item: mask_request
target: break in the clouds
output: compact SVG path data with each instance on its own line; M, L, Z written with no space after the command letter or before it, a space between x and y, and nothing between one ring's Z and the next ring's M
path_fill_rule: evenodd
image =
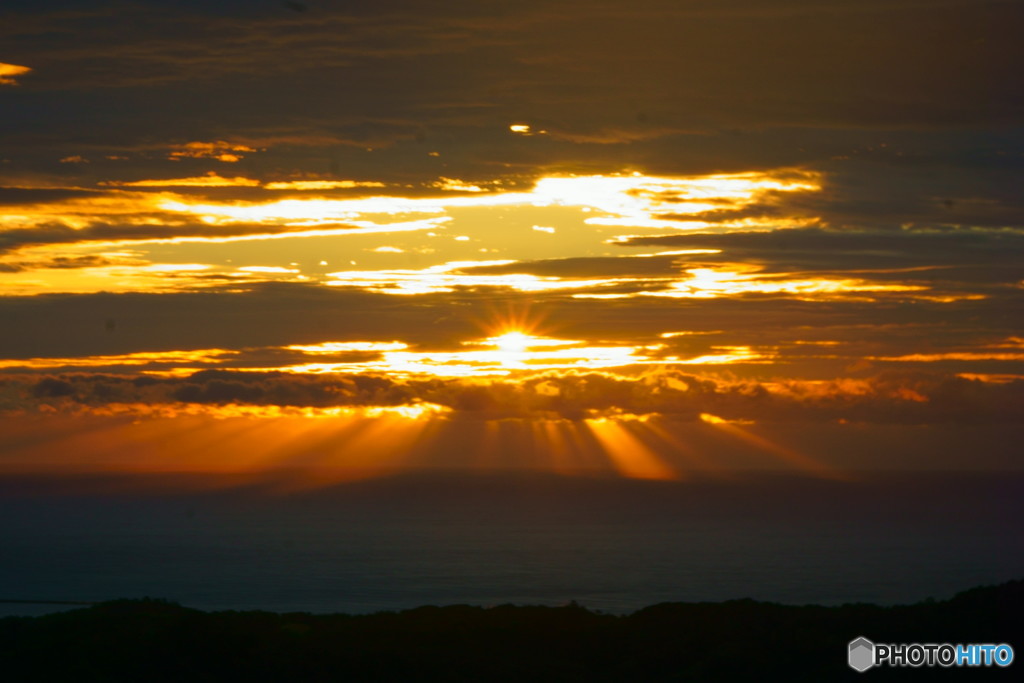
M153 438L181 427L227 438L228 425L276 425L313 449L328 436L318 418L337 419L354 444L395 427L392 454L378 443L367 451L394 464L405 451L449 463L438 444L484 454L510 429L527 451L581 460L601 453L620 475L653 476L684 472L683 451L710 467L734 440L799 469L825 473L832 449L861 429L870 431L874 465L934 446L944 467L962 461L950 445L988 424L994 463L1013 463L997 445L1020 422L1024 307L1024 100L1016 82L1024 64L1022 4L968 0L724 0L479 3L351 2L265 3L140 1L135 3L7 1L0 12L0 385L6 424L25 418L16 457L61 453L86 438L91 459L132 450L121 420L145 421ZM813 430L812 458L769 439L770 424ZM170 449L160 467L198 462ZM91 421L103 439L75 435ZM503 463L535 457L504 450ZM48 443L48 424L65 436Z

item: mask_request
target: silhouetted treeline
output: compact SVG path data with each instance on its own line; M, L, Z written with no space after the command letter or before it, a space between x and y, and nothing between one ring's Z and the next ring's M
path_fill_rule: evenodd
M1024 664L1017 660L1010 669L875 669L859 674L846 667L847 642L862 634L875 642L1010 643L1021 657L1024 646L1021 609L1024 604L1024 580L998 586L972 589L946 601L891 607L857 604L838 607L790 606L745 600L716 603L665 603L624 616L595 613L574 604L563 607L502 606L490 608L465 606L429 607L365 615L246 612L203 612L160 600L118 600L55 615L0 618L0 677L7 681L135 681L139 682L312 681L806 681L987 678L1008 681L1016 678Z

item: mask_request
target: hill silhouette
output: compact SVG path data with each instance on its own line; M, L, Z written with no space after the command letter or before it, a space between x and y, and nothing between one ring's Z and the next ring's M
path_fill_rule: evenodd
M5 681L35 681L433 681L819 681L913 679L1013 678L1011 670L879 668L860 675L846 666L846 643L861 634L877 642L1010 643L1019 651L1024 640L1024 580L969 590L947 600L888 607L855 603L836 607L782 605L744 599L719 603L663 603L622 616L590 611L576 604L558 607L504 605L490 608L460 605L361 615L222 611L204 612L159 599L119 600L46 616L0 618L0 667Z

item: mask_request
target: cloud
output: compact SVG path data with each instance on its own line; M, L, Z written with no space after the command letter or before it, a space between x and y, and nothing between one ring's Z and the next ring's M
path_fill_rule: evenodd
M459 349L461 341L483 338L517 309L538 328L533 333L565 339L601 340L624 345L672 344L664 355L695 356L713 352L708 346L752 346L769 350L797 341L836 341L850 345L827 350L827 357L807 346L782 369L767 365L744 370L823 378L835 377L861 357L967 350L1020 334L1008 312L1020 307L1024 289L1008 287L990 291L987 299L942 302L895 300L882 305L861 298L815 301L772 299L769 314L765 313L766 299L757 297L690 300L645 298L611 302L568 298L563 293L505 292L497 299L492 291L461 291L405 297L296 282L215 286L203 292L155 294L142 293L0 297L0 315L15 333L0 336L0 358L62 357L120 354L145 350L258 348L350 340L400 341L428 349ZM664 341L660 334L680 331L720 331L715 335L687 335ZM116 335L104 331L104 320L120 320ZM960 367L961 372L1017 372Z
M716 233L700 232L662 236L632 237L616 244L623 246L642 246L662 248L717 249L722 253L699 255L701 261L748 262L763 265L771 272L799 270L810 271L863 271L872 269L928 267L942 268L979 266L996 267L1019 266L1024 258L1024 231L978 230L828 230L820 228L794 228L770 231ZM1005 281L1014 279L1000 271L999 277ZM901 277L915 277L904 273Z
M103 3L86 3L72 12L45 6L8 8L0 35L9 49L40 69L5 116L6 148L40 169L43 154L73 142L92 158L149 145L190 165L234 156L255 167L308 174L337 169L378 170L381 183L434 180L440 173L474 183L497 174L534 176L551 168L618 170L628 165L680 173L816 162L887 143L895 156L894 138L910 143L903 160L956 147L986 153L1021 123L1024 105L1011 77L1024 60L1018 36L1024 16L1014 3L926 2L865 3L842 0L814 5L804 2L646 3L643 9L615 2L549 4L534 0L509 8L456 2L441 10L405 2L380 5L322 4L315 13L283 13L236 3L187 4L141 3L115 8ZM509 134L516 121L550 134L529 136ZM102 129L68 112L102 111Z
M52 223L0 231L0 253L17 250L26 246L93 243L100 244L127 244L152 242L223 241L330 233L334 231L359 231L360 227L344 224L322 225L313 230L307 226L285 225L269 225L261 223L235 223L223 225L211 225L203 223L182 223L177 221L167 224L133 224L97 223L81 228L73 228L66 225Z
M258 150L242 144L218 140L209 142L195 141L173 146L167 157L171 160L180 160L185 158L204 159L208 158L227 163L234 163L239 161L247 154Z
M51 187L0 187L0 206L10 206L46 204L70 200L85 199L103 196L107 192L87 188Z
M957 424L1014 425L1022 418L1018 311L1024 301L1023 99L1017 76L1024 65L1024 11L1018 3L965 0L799 0L482 2L309 3L309 12L292 12L277 2L8 2L0 11L0 42L16 65L0 64L0 272L7 296L0 297L0 403L7 411L181 415L262 414L432 405L444 407L437 419L479 426L489 420L665 419L701 428L753 420L811 431L844 420L859 424ZM475 348L511 321L530 324L532 334L580 342L594 357L556 360L564 369L474 379L428 376L447 359ZM404 369L383 373L381 347L333 348L356 340L407 353ZM489 369L516 367L515 351L491 359ZM751 178L790 183L791 192L767 183L750 190ZM308 374L269 371L306 365Z
M373 181L335 180L310 180L277 181L265 183L264 187L268 190L288 190L309 191L339 189L368 188L381 188L386 187L384 183Z
M17 77L21 76L32 71L32 69L28 67L0 62L0 85L18 85Z
M162 179L147 179L132 181L106 181L100 184L115 186L136 187L253 187L260 186L260 181L242 177L222 177L211 171L207 175L194 177Z
M709 298L754 296L818 300L867 298L875 301L917 299L951 301L959 298L1012 297L1013 283L1024 278L1024 232L1001 230L835 230L819 228L790 228L760 231L698 232L627 237L611 242L617 247L658 249L655 254L566 258L472 265L460 269L468 283L486 278L539 277L587 288L573 296L598 298L658 296Z
M654 369L633 376L598 372L550 372L515 380L396 380L384 375L303 375L203 370L181 379L79 374L29 378L14 375L4 379L10 394L12 386L21 409L69 409L100 408L108 404L186 404L278 406L283 407L395 406L427 403L447 407L459 414L487 419L524 418L577 419L637 415L659 415L693 422L705 414L732 421L828 422L842 421L881 424L1012 423L1024 419L1024 380L989 382L938 373L892 372L861 379L765 382L726 380L699 376L672 369Z
M110 266L134 266L147 265L136 258L122 257L115 258L103 255L79 255L77 256L54 256L46 258L31 260L16 260L0 261L0 272L27 272L46 269L65 270L85 268L98 268Z

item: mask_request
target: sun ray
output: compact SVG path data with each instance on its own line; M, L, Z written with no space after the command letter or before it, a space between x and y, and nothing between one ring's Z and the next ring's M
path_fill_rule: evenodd
M849 480L848 474L821 461L788 447L774 442L753 432L739 423L710 414L705 413L700 415L700 419L708 425L764 452L794 468L821 478L841 480Z
M616 471L622 476L631 478L673 480L681 478L679 473L667 464L650 448L623 426L621 421L610 418L594 418L583 421L605 452Z

